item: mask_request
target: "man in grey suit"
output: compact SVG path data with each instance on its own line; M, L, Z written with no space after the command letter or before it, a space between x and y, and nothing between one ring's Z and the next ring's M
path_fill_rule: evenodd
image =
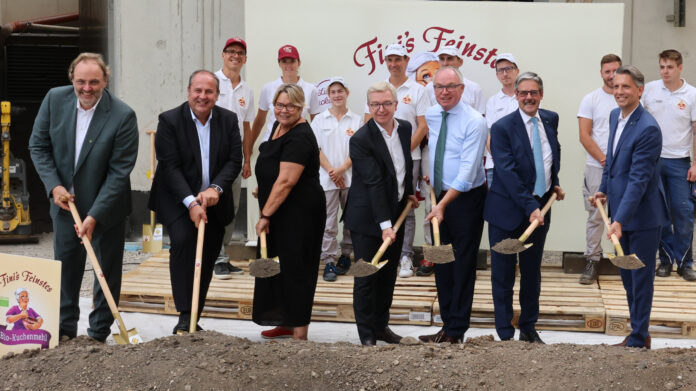
M32 160L52 202L50 213L53 220L54 240L54 257L61 262L61 283L60 336L63 340L76 337L79 314L79 293L87 255L80 239L85 234L92 242L109 287L117 303L120 295L124 241L125 218L131 212L130 175L137 157L138 141L137 121L134 111L105 88L108 82L109 70L100 54L82 53L71 63L68 74L73 86L55 87L49 91L43 101L36 118L29 144ZM104 342L110 333L110 328L114 320L99 284L95 278L93 304L94 308L89 317L88 335L96 340ZM83 219L83 226L80 231L75 226L67 203L60 200L64 196L71 198Z

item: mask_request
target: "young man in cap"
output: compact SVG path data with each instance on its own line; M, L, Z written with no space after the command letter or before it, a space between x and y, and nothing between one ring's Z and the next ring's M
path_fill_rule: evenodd
M247 59L247 46L245 41L237 36L227 40L222 52L223 67L214 74L220 80L220 93L216 104L237 114L239 125L241 140L250 134L251 130L250 124L254 116L254 98L253 89L241 79L241 71ZM229 279L234 274L243 274L242 269L232 265L225 253L225 244L229 242L233 232L234 220L225 228L225 234L222 247L214 268L214 277L222 279ZM236 215L240 204L241 186L242 177L238 176L232 185L232 193Z
M646 84L642 100L646 110L656 118L663 136L662 150L660 157L660 176L670 209L670 217L663 228L659 248L660 264L656 276L663 277L669 276L676 262L678 274L688 281L696 281L696 272L692 268L693 259L692 244L694 225L694 205L691 198L693 183L696 179L696 164L692 164L690 157L692 150L696 151L694 132L696 132L696 89L681 78L682 64L682 56L678 51L671 49L659 53L659 62L661 79Z
M485 111L489 135L488 144L485 155L485 163L486 177L489 190L493 180L493 170L494 164L490 149L490 130L493 124L503 117L518 109L519 107L515 91L515 81L519 73L515 57L510 53L500 53L494 62L494 66L496 71L496 75L502 86L501 90L489 98L487 102Z
M352 244L349 230L344 227L343 232L343 238L340 244L341 255L336 262L339 247L337 242L338 226L338 212L339 206L344 211L352 176L351 168L352 164L349 155L349 142L351 137L362 125L362 117L348 109L347 102L349 90L343 77L333 77L329 80L327 89L331 105L328 109L314 117L311 126L316 138L320 151L320 182L325 192L327 217L322 247L321 259L325 265L323 276L324 281L335 281L338 275L342 275L347 272L351 264L350 255L352 251Z
M384 51L384 58L390 75L386 82L396 89L398 103L394 117L410 122L412 133L410 149L413 162L412 185L414 189L421 174L421 153L420 144L427 133L427 124L425 118L425 112L430 106L430 100L423 86L408 77L405 72L409 62L408 53L403 45L397 44L389 44ZM406 218L404 225L405 231L400 262L401 269L398 277L405 278L413 276L413 242L415 234L415 215L412 209ZM371 118L369 107L366 105L365 123Z
M280 85L285 83L296 84L302 88L305 96L305 107L303 108L302 117L307 118L308 113L311 121L320 110L319 107L318 91L314 85L303 80L299 75L299 68L301 64L299 53L296 47L289 45L283 45L278 52L278 63L283 75L277 79L265 84L262 88L259 100L259 107L252 128L250 137L245 137L244 142L244 168L243 174L245 179L251 175L250 160L252 154L253 146L260 133L263 126L268 118L264 140L267 140L270 136L275 119L275 115L271 109L273 105L272 101L276 91Z

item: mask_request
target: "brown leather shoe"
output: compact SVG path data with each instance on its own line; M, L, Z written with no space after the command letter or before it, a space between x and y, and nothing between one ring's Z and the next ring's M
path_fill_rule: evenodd
M627 346L627 342L629 338L629 336L626 336L622 342L616 344L610 345L613 346L621 347L625 347ZM652 337L648 336L645 341L644 348L648 349L649 351L651 348L651 338Z
M458 338L453 337L449 336L445 333L443 329L434 334L430 335L425 335L419 336L419 340L425 343L445 343L458 344L463 342L463 336Z
M399 344L402 338L402 337L396 334L387 326L382 330L375 333L375 339L379 341L383 341L390 344Z

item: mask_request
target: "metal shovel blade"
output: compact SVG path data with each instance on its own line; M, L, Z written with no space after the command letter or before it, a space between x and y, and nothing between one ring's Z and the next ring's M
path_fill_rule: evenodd
M502 254L515 254L523 251L529 248L533 245L532 243L526 244L517 239L508 238L501 241L492 247L492 250Z
M608 254L608 257L611 263L620 268L628 270L632 270L642 268L646 265L634 254L621 256L617 256L612 254Z
M434 246L424 245L422 249L423 251L423 257L429 261L435 264L443 264L453 262L455 259L452 246L449 244L447 245L442 245Z
M122 334L113 334L112 336L117 344L121 345L134 344L138 344L144 342L140 336L135 328L131 329L127 330L127 336L124 337Z
M274 276L280 274L280 268L279 261L275 258L260 258L250 263L249 268L249 273L253 276L259 278L266 278Z
M347 274L356 277L364 277L369 276L375 273L383 267L389 261L387 260L377 263L377 265L367 262L362 259L360 259L352 265Z

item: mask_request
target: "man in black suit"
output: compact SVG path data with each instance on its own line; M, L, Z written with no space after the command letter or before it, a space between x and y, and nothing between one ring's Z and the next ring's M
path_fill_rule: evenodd
M203 308L215 261L221 247L225 226L234 218L234 206L231 189L232 183L241 171L242 155L237 116L231 111L215 106L219 93L219 80L209 71L199 70L190 75L188 89L188 101L175 108L160 114L156 139L156 154L159 162L150 195L149 207L156 212L168 231L171 240L170 259L170 273L176 310L180 312L179 321L173 332L188 330L190 320L197 228L201 220L208 224L205 231L198 310L199 315Z
M412 177L412 163L410 151L411 127L409 122L393 118L397 105L397 94L394 88L385 82L379 82L372 85L367 92L368 105L372 118L350 139L350 157L353 163L353 177L344 214L344 224L350 230L356 259L371 260L384 240L390 237L391 243L382 258L390 261L372 276L354 278L354 312L360 340L363 345L375 345L378 339L388 343L399 343L402 338L390 330L388 323L398 263L404 236L403 226L396 233L392 227L408 200L412 200L414 209L419 203L413 194Z

